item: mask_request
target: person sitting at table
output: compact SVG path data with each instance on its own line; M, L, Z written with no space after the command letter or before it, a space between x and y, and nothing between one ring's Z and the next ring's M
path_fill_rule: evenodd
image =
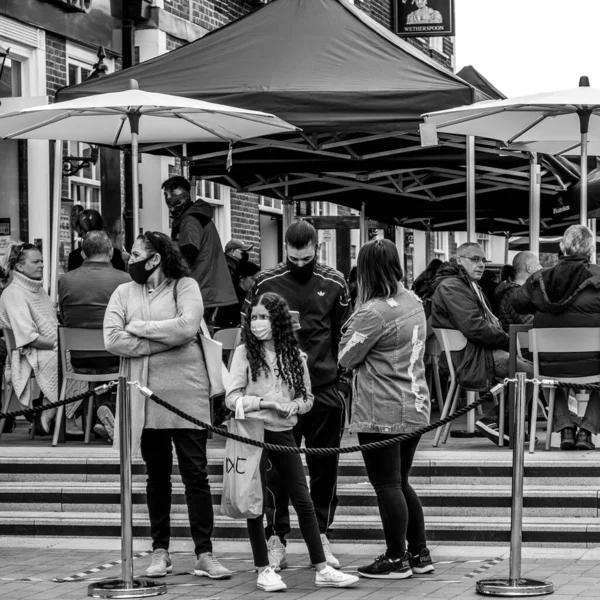
M589 262L596 249L595 236L589 228L583 225L573 225L566 230L560 245L563 255L554 267L535 272L512 297L512 305L518 313L533 314L533 328L577 328L600 327L600 266ZM598 433L600 428L600 395L597 390L591 393L584 416L579 425L579 432L569 410L566 390L559 388L555 391L554 430L561 433L561 450L591 450L595 448L591 436ZM545 351L540 354L540 371L542 375L553 377L580 377L595 376L600 373L600 353L570 353L566 355Z
M59 308L62 324L69 328L102 329L107 305L113 293L120 285L132 281L128 274L115 268L110 262L114 252L112 242L104 231L93 230L86 234L81 247L85 260L82 266L63 275L58 282ZM114 373L118 373L120 360L118 356L112 355L107 352L79 352L70 352L71 364L75 372L94 374ZM102 396L96 414L102 425L94 428L96 432L112 440L114 436L114 424L115 402L109 392L106 396Z
M529 251L522 251L515 255L511 266L512 272L512 277L501 281L496 287L494 294L494 299L497 307L499 320L505 332L509 333L510 325L524 325L533 324L533 316L529 315L519 314L512 305L512 299L515 294L532 274L536 272L542 268L537 254Z
M465 390L484 391L492 386L494 378L503 378L509 376L509 338L492 312L486 298L478 284L483 275L487 261L482 247L478 243L468 242L458 247L456 255L439 268L433 285L434 289L432 304L432 328L459 330L467 339L466 349L453 353L453 360L459 382ZM497 445L500 438L498 409L494 408L476 423L476 428ZM530 362L517 359L517 371L527 372L530 378L534 368ZM508 442L508 419L505 419L504 440ZM442 368L446 363L443 353L439 364ZM528 385L528 400L532 395L532 388Z
M11 281L0 297L0 327L12 330L15 339L16 349L10 358L12 383L15 394L21 403L27 408L31 407L32 401L30 390L31 374L34 373L36 381L47 402L57 402L58 395L57 317L49 297L43 287L43 257L37 246L28 243L12 242L6 248L3 267L11 276ZM37 414L35 424L35 430L38 435L48 434L57 409L50 409Z

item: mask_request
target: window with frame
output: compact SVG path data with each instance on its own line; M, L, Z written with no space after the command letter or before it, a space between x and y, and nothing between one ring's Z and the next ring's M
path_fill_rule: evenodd
M74 203L80 204L86 209L92 209L102 212L100 188L100 166L99 161L95 164L89 164L69 178L69 186L70 196ZM68 85L74 85L85 81L92 71L91 65L79 60L68 58ZM67 155L74 157L89 157L93 150L89 144L70 140L67 145Z
M230 191L227 187L208 180L200 179L196 179L196 196L210 204L214 209L213 221L221 238L224 243L230 239L230 232L231 228L230 221Z
M444 54L443 41L444 38L440 36L436 36L432 37L429 37L429 45L430 49L434 50L440 54Z
M477 234L477 238L476 240L478 244L482 247L485 258L489 258L489 256L490 236L487 234Z
M13 97L18 97L22 95L22 67L21 62L7 57L4 62L4 66L2 72L2 76L0 80L0 98ZM2 58L0 58L0 67L2 64Z
M447 232L443 232L435 231L434 234L434 253L435 257L443 261L447 260L448 256L448 236Z
M275 212L282 213L282 201L283 200L260 195L259 198L259 205L260 209L266 212Z

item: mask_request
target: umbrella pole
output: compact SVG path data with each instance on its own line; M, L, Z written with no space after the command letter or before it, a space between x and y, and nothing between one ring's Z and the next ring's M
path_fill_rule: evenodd
M532 152L530 156L530 179L529 230L530 243L529 250L539 255L540 219L540 181L541 175L540 170L540 166L537 159L537 153Z
M131 133L131 144L132 166L131 178L132 184L132 207L133 239L131 243L132 246L140 232L139 215L139 156L138 145L139 121L141 114L137 111L127 113L130 125Z
M57 291L59 254L60 244L60 222L62 187L62 164L63 142L59 140L54 140L54 162L52 206L52 227L49 246L51 250L50 254L51 268L50 297L52 302L56 306L58 298Z
M588 187L588 170L587 159L588 155L587 140L587 132L581 134L581 165L580 208L580 224L585 225L587 224L588 203L588 195L587 191Z
M592 264L597 264L597 220L597 218L589 219L588 225L593 234L594 244L595 251L593 252L590 260Z
M475 137L468 135L466 137L467 185L467 242L476 242L475 221Z

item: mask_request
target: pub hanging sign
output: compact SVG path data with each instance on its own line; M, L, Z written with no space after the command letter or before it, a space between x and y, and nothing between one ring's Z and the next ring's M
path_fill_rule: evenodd
M441 36L454 36L455 32L454 17L454 0L393 0L394 10L394 32L401 37L407 37L416 36L420 37Z

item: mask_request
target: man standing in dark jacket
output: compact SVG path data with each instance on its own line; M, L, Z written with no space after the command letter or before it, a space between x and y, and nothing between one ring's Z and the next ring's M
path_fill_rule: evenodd
M557 328L600 327L600 267L590 263L590 258L596 250L594 235L588 227L581 225L573 225L567 229L560 244L563 255L556 266L536 272L513 296L512 303L517 313L534 314L533 323L536 328ZM561 432L561 449L591 450L595 448L590 434L597 434L600 427L600 396L597 391L592 392L578 432L568 409L568 399L564 389L556 389L554 413L555 430ZM597 376L600 372L600 355L596 353L573 353L565 354L545 352L540 354L540 369L542 375L561 377L578 377Z
M509 373L508 365L509 359L508 351L509 339L491 310L477 282L481 279L487 261L483 250L479 244L468 242L458 247L456 256L439 268L434 284L434 291L432 305L432 328L460 330L467 339L467 345L454 362L460 382L462 372L479 372L482 377L482 384L476 391L491 387L494 377L507 377ZM498 410L493 410L476 423L477 429L497 444L499 440ZM517 370L531 374L532 370L531 362L517 360ZM474 364L468 360L479 361ZM509 437L504 433L506 442Z
M530 315L519 314L512 305L511 300L514 295L527 280L531 275L541 269L541 265L538 257L535 253L528 251L523 251L515 255L512 264L514 271L514 279L500 282L496 287L494 292L494 296L498 310L498 316L504 331L508 333L510 325L529 324L533 324L533 317Z
M206 202L202 200L193 201L190 194L191 186L186 177L174 176L163 182L162 187L172 221L171 238L177 242L190 267L190 276L198 282L203 299L206 322L212 322L216 307L234 305L237 301L219 235L213 220L213 208Z
M300 327L298 334L301 349L306 353L312 388L315 400L310 413L300 416L294 432L299 446L303 436L307 447L339 447L344 427L345 413L345 402L337 387L338 379L337 356L342 326L350 316L349 295L345 280L341 272L317 262L318 240L316 229L306 221L296 221L288 229L285 236L287 260L260 274L248 295L245 305L246 309L255 297L268 292L278 293L286 300L291 310L299 313ZM338 456L307 456L306 460L310 477L310 490L319 526L327 564L336 568L340 565L330 550L328 538L338 502L336 491ZM276 563L276 570L286 568L285 537L290 531L288 494L278 486L278 477L270 469L268 486L274 510L269 512L267 530L270 564Z

